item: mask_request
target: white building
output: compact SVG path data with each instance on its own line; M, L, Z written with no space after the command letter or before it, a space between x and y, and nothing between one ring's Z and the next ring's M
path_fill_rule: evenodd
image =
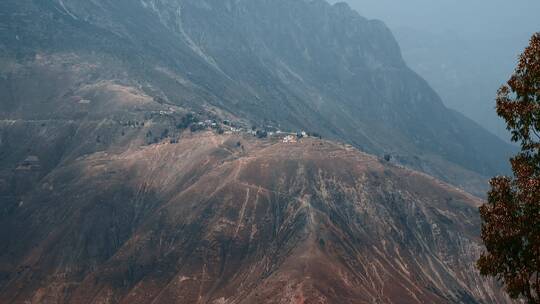
M283 138L283 143L297 143L297 141L296 137L291 135L288 135Z

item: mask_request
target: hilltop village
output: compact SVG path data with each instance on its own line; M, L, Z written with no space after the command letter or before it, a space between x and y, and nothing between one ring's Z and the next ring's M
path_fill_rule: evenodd
M151 131L155 128L150 128L145 136L148 138L148 144L153 144L168 140L172 144L177 143L182 132L188 130L193 133L212 130L218 134L244 134L263 139L275 139L280 140L284 143L292 144L297 143L299 139L311 137L322 139L321 135L315 132L308 132L303 130L293 131L286 131L282 130L278 127L268 124L261 126L255 126L247 127L245 122L222 119L215 117L209 117L207 114L191 112L179 115L173 111L159 111L150 113L146 120L155 124L160 121L167 120L174 123L177 132L173 132L166 128L160 131ZM135 122L129 121L123 125L130 126L136 126L145 127L144 123Z

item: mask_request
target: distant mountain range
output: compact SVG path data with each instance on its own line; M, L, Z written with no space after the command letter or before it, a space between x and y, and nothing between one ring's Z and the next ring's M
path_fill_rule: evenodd
M446 105L463 113L504 140L509 141L511 137L502 118L498 117L495 109L496 105L495 101L498 88L508 80L518 60L518 55L529 37L516 37L504 41L510 40L514 44L506 45L501 37L493 38L488 37L478 38L464 37L458 34L450 32L444 33L433 33L402 27L394 31L402 49L405 58L408 64L428 81L441 96Z
M493 282L483 280L471 265L482 248L478 245L479 221L476 209L480 201L459 189L409 169L422 171L482 197L487 176L505 172L513 148L457 112L447 109L427 83L405 65L394 37L382 22L367 20L344 4L331 5L321 0L114 0L3 0L0 7L0 302L13 303L272 303L392 303L479 303L508 302ZM278 131L295 133L303 130L313 136L283 143Z

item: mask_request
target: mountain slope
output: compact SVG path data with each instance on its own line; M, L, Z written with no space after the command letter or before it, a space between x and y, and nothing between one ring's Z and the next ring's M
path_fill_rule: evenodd
M262 141L247 133L250 127L316 131L333 140L349 143L375 154L391 153L396 161L448 180L471 191L481 192L484 174L500 171L507 147L466 119L444 108L429 86L405 66L394 39L382 23L364 19L344 5L331 6L322 1L284 0L198 0L113 0L5 0L0 3L0 213L0 303L374 303L508 303L496 285L482 279L472 266L481 249L479 239L478 199L430 177L360 152L351 146L312 138L285 144L281 134Z
M19 64L32 64L36 54L63 56L74 54L94 64L116 69L116 73L98 72L89 81L119 79L166 103L197 111L218 111L259 126L272 125L291 130L305 129L353 144L368 152L380 155L391 154L401 162L466 188L470 184L466 180L477 180L507 170L505 159L513 149L461 115L445 108L439 98L426 82L409 69L402 60L399 48L389 30L381 22L366 20L344 4L330 5L323 1L287 0L272 1L260 0L228 1L204 0L85 1L73 0L54 1L8 0L0 4L7 15L0 24L3 45L0 49L6 58L17 58ZM20 105L15 96L7 99L12 108L5 115L12 117ZM483 188L467 190L481 194Z
M485 281L471 268L480 248L478 244L478 200L424 175L388 164L350 148L325 141L306 139L296 144L256 140L251 137L202 133L198 135L184 134L178 144L165 143L113 153L93 154L56 169L44 179L5 217L0 218L0 243L3 247L0 256L0 301L8 303L214 303L502 303L507 301L494 285Z

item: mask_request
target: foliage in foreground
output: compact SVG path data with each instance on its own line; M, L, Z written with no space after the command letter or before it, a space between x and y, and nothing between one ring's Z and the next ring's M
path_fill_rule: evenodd
M529 303L540 303L540 33L536 33L531 39L530 44L521 56L516 70L507 84L500 88L497 99L497 113L507 122L507 127L512 133L512 140L521 144L521 152L511 159L513 177L496 177L491 180L491 189L488 195L488 202L479 209L483 220L482 237L486 250L476 264L483 275L495 277L504 284L509 295L513 298L524 298Z

